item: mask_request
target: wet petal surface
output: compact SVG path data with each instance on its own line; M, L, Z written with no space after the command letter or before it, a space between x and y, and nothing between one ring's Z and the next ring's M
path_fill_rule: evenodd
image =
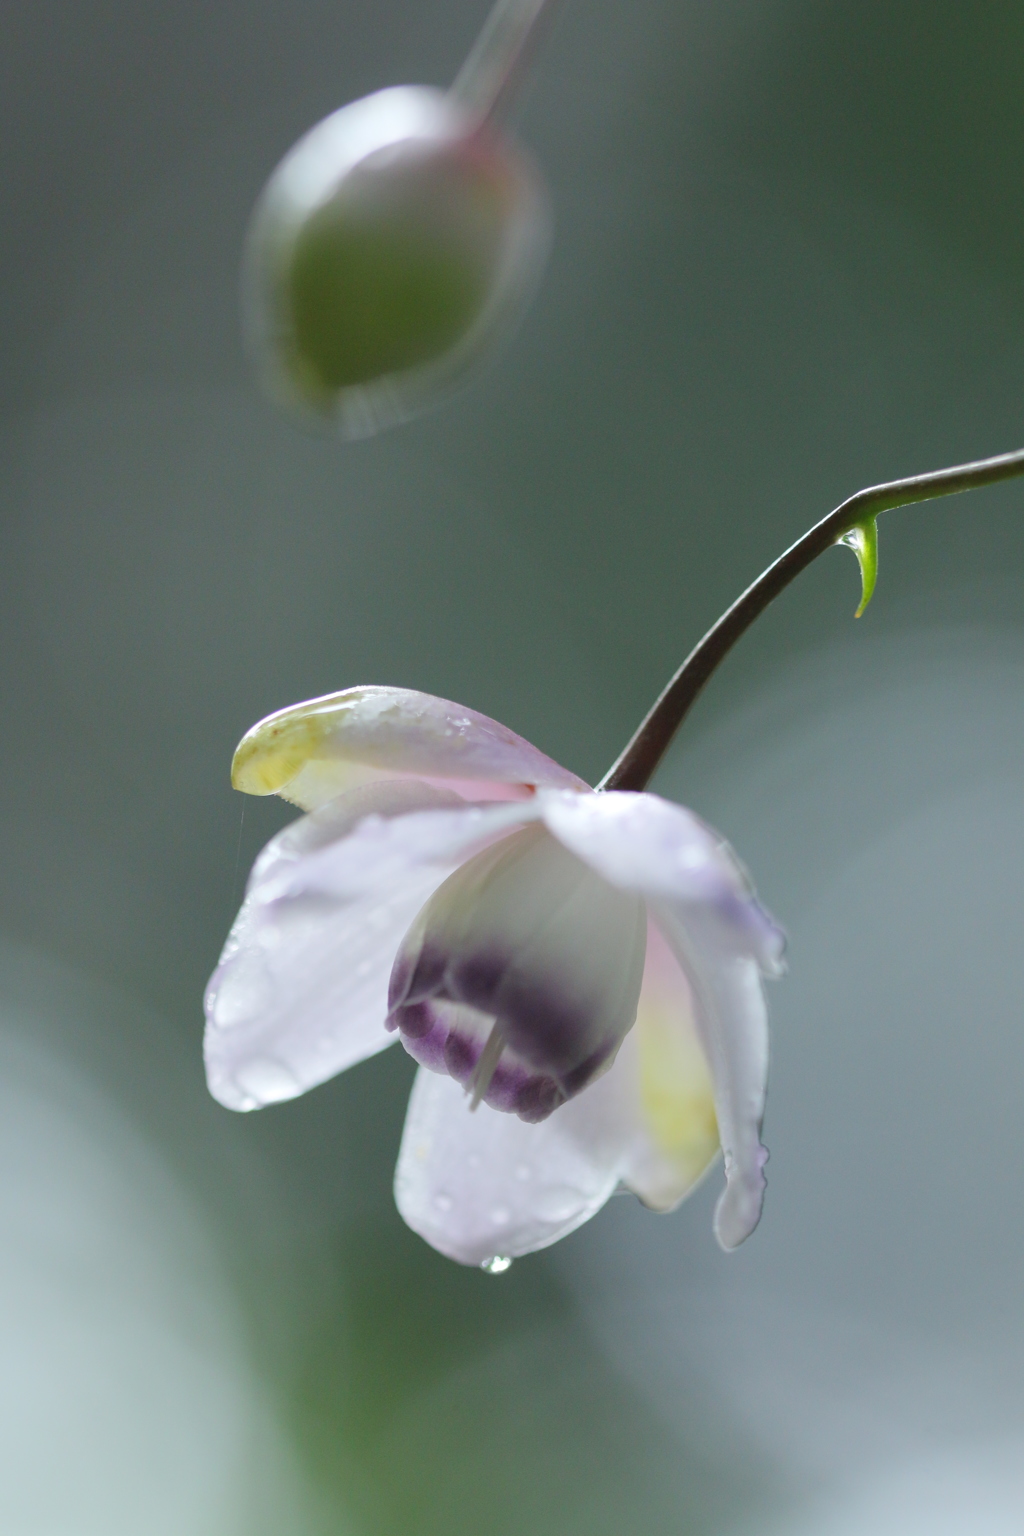
M406 1222L441 1252L464 1263L485 1265L491 1258L512 1258L551 1244L593 1216L622 1182L655 1211L672 1210L700 1181L719 1153L710 1071L696 1035L689 987L664 938L652 924L637 1022L624 1041L610 1069L582 1093L555 1110L542 1124L532 1124L483 1106L471 1114L468 1095L451 1079L420 1071L410 1102L396 1177L396 1201Z
M261 720L246 733L235 752L231 781L239 790L258 795L276 793L307 811L315 809L345 790L374 779L401 776L446 783L466 799L525 798L540 784L584 790L585 784L510 730L487 717L449 701L412 690L371 686L353 688L290 706Z
M496 1257L512 1258L549 1245L588 1220L604 1204L618 1184L628 1138L613 1070L540 1124L530 1124L483 1104L471 1114L467 1096L455 1080L423 1070L417 1075L408 1111L395 1180L396 1203L407 1224L440 1252L465 1264L484 1265Z
M268 846L255 866L246 899L207 991L205 1053L210 1092L230 1109L250 1109L297 1095L390 1044L395 1037L385 1030L388 979L400 941L424 901L462 860L491 838L500 837L533 809L529 806L469 807L431 786L388 783L358 790L288 828Z
M614 885L679 904L711 909L755 958L765 975L781 973L785 935L758 901L749 875L727 842L690 810L649 793L613 792L584 796L545 791L539 798L546 826L562 843Z
M767 1153L760 1140L768 1070L768 1029L761 974L778 975L782 967L784 936L757 899L746 872L723 840L693 814L654 795L616 792L588 797L545 791L538 796L546 826L563 842L609 881L646 895L650 912L669 944L691 988L694 1020L712 1073L717 1118L728 1184L716 1212L716 1234L725 1249L737 1247L757 1225L763 1199Z
M768 1071L768 1031L767 1014L757 962L736 945L734 937L712 916L699 910L674 908L667 904L652 904L652 913L685 973L693 993L695 1019L713 1075L717 1119L726 1172L726 1187L715 1211L715 1233L726 1250L736 1248L754 1230L760 1218L765 1188L764 1168L768 1155L760 1140Z

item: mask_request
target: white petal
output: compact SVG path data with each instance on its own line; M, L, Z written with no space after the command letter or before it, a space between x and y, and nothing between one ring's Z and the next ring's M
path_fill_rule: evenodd
M760 1142L768 1066L767 1018L759 972L779 974L784 940L781 932L758 902L743 867L718 835L689 812L650 794L615 793L587 796L545 791L537 796L548 829L610 882L644 894L692 989L695 1019L713 1076L717 1117L728 1185L716 1211L716 1234L724 1248L735 1248L757 1225L763 1200L765 1151Z
M400 941L424 901L466 856L535 813L531 804L447 808L452 798L431 787L391 783L355 792L279 834L257 862L247 897L207 991L205 1054L210 1092L230 1109L249 1109L293 1097L390 1044L395 1037L384 1030L390 972Z
M768 1032L767 1015L757 962L736 946L735 939L714 914L688 904L652 903L652 914L672 948L693 991L695 1019L712 1072L719 1134L725 1162L726 1187L715 1211L715 1233L723 1248L732 1250L754 1231L760 1217L765 1185L763 1169L768 1156L760 1141L768 1071Z
M553 835L612 884L652 897L712 907L740 944L755 957L765 974L778 975L781 967L785 936L757 900L747 872L724 839L690 811L654 795L619 792L586 795L545 791L538 796L544 821Z
M594 1215L616 1189L626 1163L632 1132L614 1067L605 1076L537 1125L483 1105L472 1113L464 1090L452 1079L419 1069L410 1101L395 1179L396 1205L408 1225L441 1253L465 1264L483 1265L495 1257L513 1258L544 1247L566 1235Z
M366 686L328 695L283 709L255 724L238 745L231 770L234 787L257 796L275 793L309 811L356 785L372 780L403 775L449 784L466 799L523 798L540 785L586 789L582 782L510 730L487 717L446 700L407 689Z
M696 1187L720 1152L711 1074L697 1030L691 989L660 930L650 922L644 976L636 1022L613 1068L636 1123L623 1181L653 1210L672 1211Z

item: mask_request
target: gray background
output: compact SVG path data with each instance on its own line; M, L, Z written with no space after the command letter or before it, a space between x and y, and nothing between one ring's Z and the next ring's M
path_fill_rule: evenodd
M705 814L734 842L791 935L790 977L773 989L770 1199L757 1237L727 1259L709 1233L714 1181L669 1219L618 1198L583 1232L496 1280L450 1266L402 1228L389 1188L412 1063L393 1051L291 1105L239 1119L207 1100L200 1070L201 997L254 853L287 812L231 795L226 772L235 740L257 716L300 698L367 680L426 688L497 716L590 780L599 776L688 645L783 544L860 485L1018 446L1024 438L1024 302L1021 291L1024 19L1010 4L863 0L568 0L515 116L553 191L557 241L540 295L512 346L441 412L354 446L303 435L260 399L242 356L235 301L240 240L262 180L297 136L337 104L388 83L450 80L487 6L422 0L160 3L38 0L6 7L0 51L0 459L4 793L0 806L2 1354L0 1524L12 1536L529 1533L533 1536L908 1536L1002 1536L1024 1525L1020 925L1024 886L1024 490L1014 485L883 519L880 591L857 624L855 563L837 551L800 580L729 660L694 713L655 786Z

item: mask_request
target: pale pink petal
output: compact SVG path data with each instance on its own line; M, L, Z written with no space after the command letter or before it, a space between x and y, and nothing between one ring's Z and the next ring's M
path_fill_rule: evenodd
M735 1248L757 1226L763 1197L766 1153L760 1141L768 1065L767 1017L759 974L777 974L782 965L783 935L757 900L746 873L724 841L693 814L652 795L617 793L587 796L544 791L538 796L544 821L555 836L611 883L644 894L691 987L695 1021L711 1068L727 1185L716 1214L716 1233L724 1248Z
M391 782L354 791L278 835L256 863L246 899L207 991L205 1053L210 1092L230 1109L250 1109L295 1096L393 1042L384 1027L390 972L399 944L422 904L464 858L536 813L530 803L477 808L430 786Z
M307 810L315 809L345 790L375 779L403 776L449 785L466 800L524 798L539 786L585 789L584 783L506 727L463 706L412 690L368 685L317 698L276 712L253 726L238 745L232 767L232 782L239 790L258 795L275 793Z
M545 1247L574 1230L597 1212L615 1190L624 1171L634 1130L617 1078L617 1063L607 1074L540 1123L532 1124L483 1104L471 1112L466 1092L453 1079L420 1069L411 1095L396 1173L395 1194L398 1209L409 1226L443 1254L465 1264L486 1265L495 1258L513 1258Z

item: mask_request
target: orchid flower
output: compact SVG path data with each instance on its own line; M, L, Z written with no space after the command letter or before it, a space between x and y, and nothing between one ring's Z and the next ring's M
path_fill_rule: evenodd
M399 1040L419 1064L399 1154L394 1193L405 1221L443 1254L499 1274L514 1258L553 1243L593 1216L620 1185L658 1212L675 1209L723 1151L725 1184L715 1212L715 1232L726 1250L741 1244L759 1221L765 1185L761 1126L769 1058L762 980L781 970L783 938L726 842L694 814L644 789L697 694L732 645L796 575L835 543L854 548L862 578L860 615L876 583L878 513L1024 474L1024 450L859 491L809 530L749 587L691 652L596 790L496 721L445 700L399 688L357 687L278 711L253 726L235 750L231 779L245 793L281 795L306 813L271 840L255 863L244 901L206 993L205 1060L210 1091L226 1107L243 1112L292 1098Z
M309 813L270 841L253 870L246 898L207 994L206 1063L211 1092L224 1105L241 1111L295 1096L398 1040L419 1064L399 1156L395 1195L406 1222L443 1253L468 1264L494 1264L549 1244L592 1216L621 1183L658 1211L676 1207L724 1148L727 1183L715 1216L718 1239L729 1249L744 1240L760 1218L766 1156L759 1139L767 1065L767 1023L759 976L779 973L783 941L727 844L695 815L652 794L597 793L514 733L460 705L403 689L366 686L316 699L267 717L244 737L234 757L233 782L251 793L277 792Z
M332 424L346 437L366 436L435 402L516 324L531 297L549 246L550 220L546 190L537 172L499 121L553 0L500 0L449 92L419 85L388 88L344 106L313 127L283 158L260 196L248 234L243 274L245 326L249 347L269 393L287 408Z

